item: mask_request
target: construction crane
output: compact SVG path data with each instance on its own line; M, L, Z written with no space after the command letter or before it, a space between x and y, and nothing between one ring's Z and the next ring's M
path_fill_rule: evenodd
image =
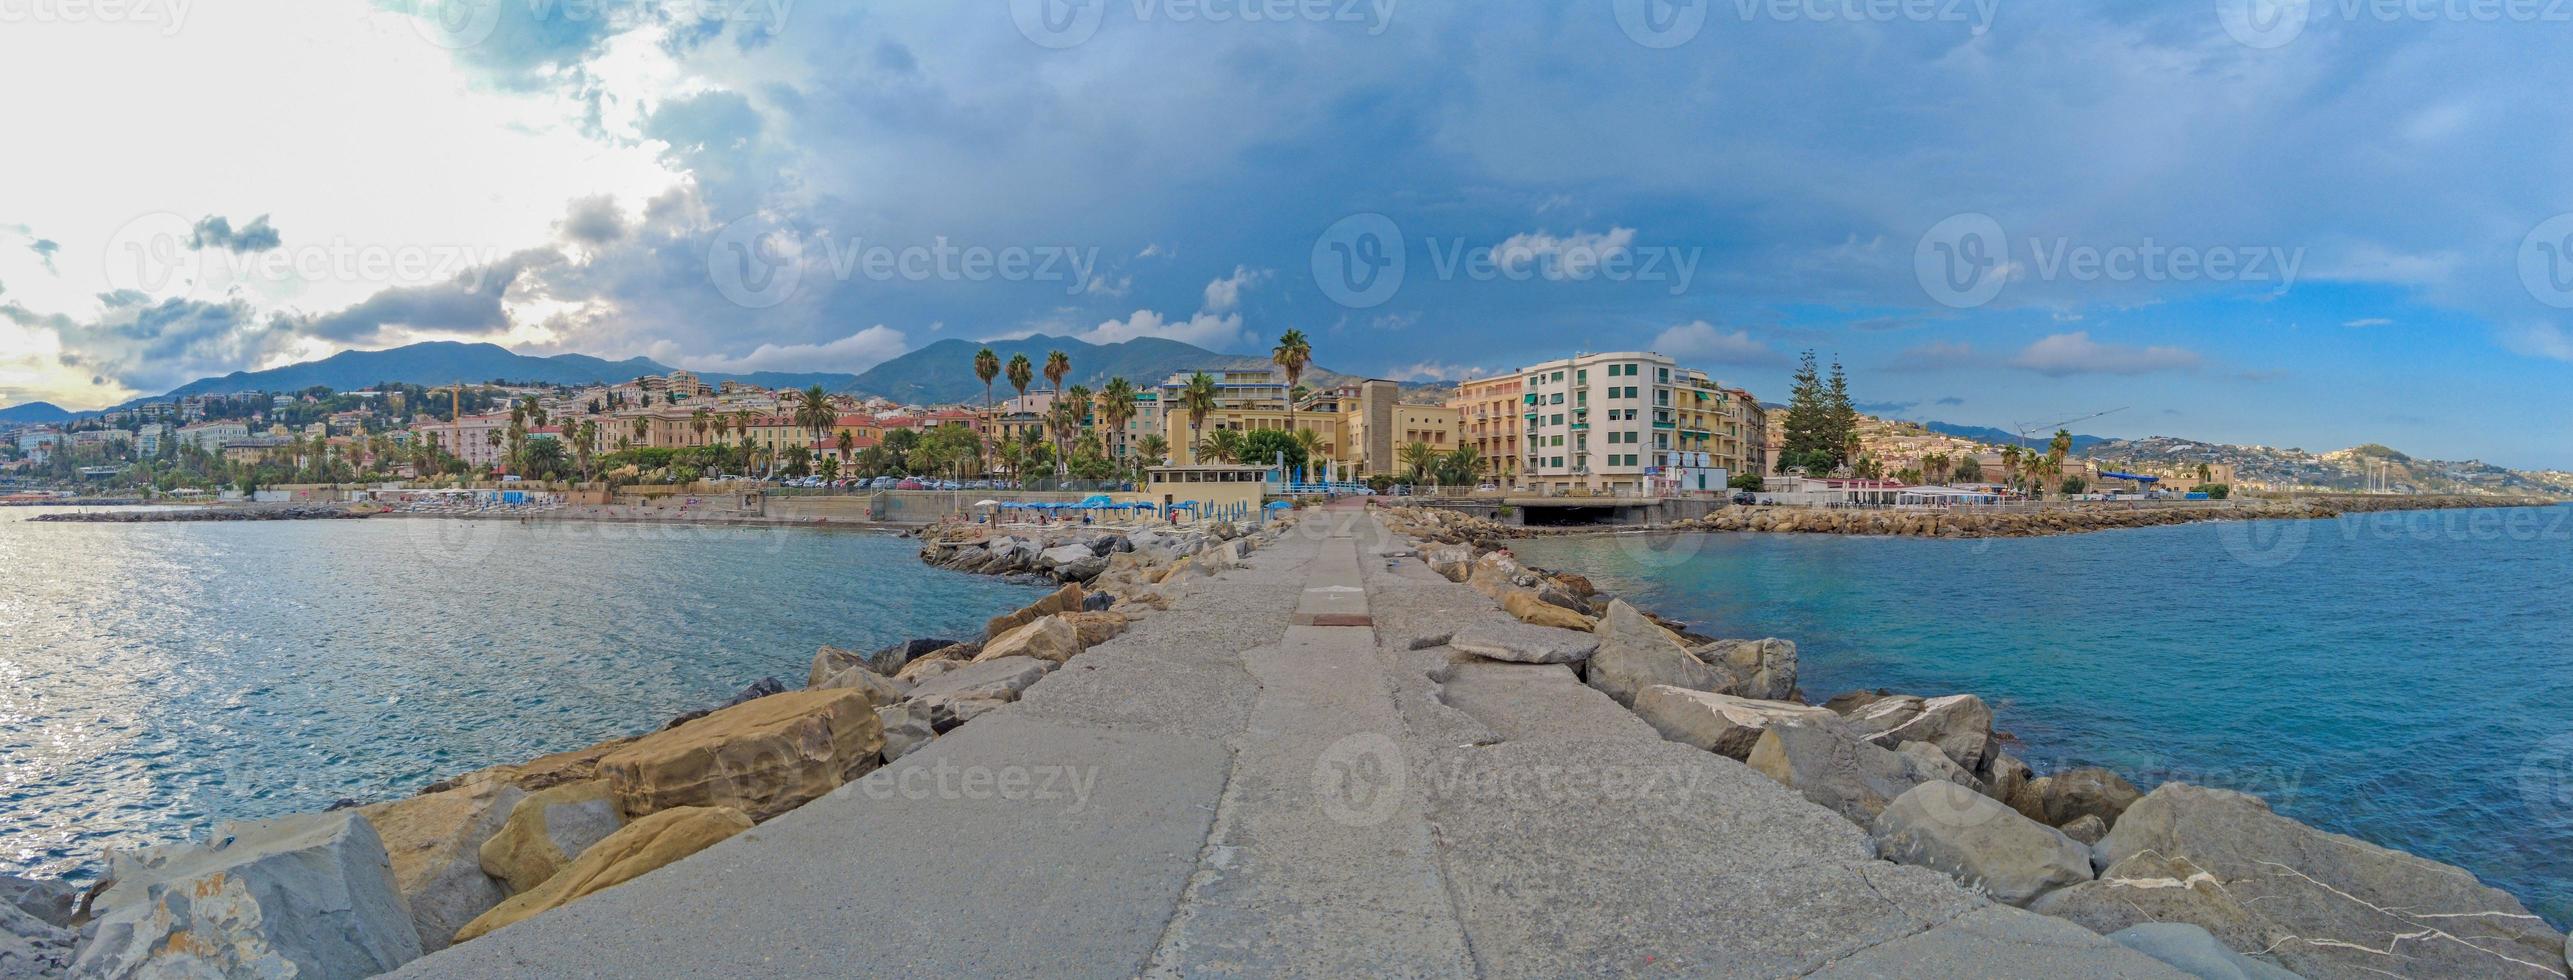
M2051 434L2051 430L2061 430L2072 425L2128 410L2124 406L2043 425L2019 424L2015 426L2023 449L2036 449L2036 444L2031 432L2042 432Z

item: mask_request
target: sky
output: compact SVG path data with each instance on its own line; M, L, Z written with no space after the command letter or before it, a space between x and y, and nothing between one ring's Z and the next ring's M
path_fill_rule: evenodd
M1250 353L1299 328L1331 370L1407 379L1457 379L1584 351L1654 349L1779 402L1799 352L1846 364L1857 399L1880 414L2016 428L2093 415L2078 431L2329 449L2376 441L2422 456L2573 469L2573 58L2573 7L2480 0L2013 3L2008 0L1582 0L1548 5L1399 0L994 0L982 3L657 0L0 0L0 299L0 400L94 409L210 375L428 339L487 340L532 354L642 355L698 370L856 371L931 341L1053 334L1104 342L1152 335Z

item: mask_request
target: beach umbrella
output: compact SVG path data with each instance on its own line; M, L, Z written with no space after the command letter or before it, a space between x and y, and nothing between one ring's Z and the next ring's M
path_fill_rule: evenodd
M985 507L998 506L997 500L986 499L978 502L972 506Z

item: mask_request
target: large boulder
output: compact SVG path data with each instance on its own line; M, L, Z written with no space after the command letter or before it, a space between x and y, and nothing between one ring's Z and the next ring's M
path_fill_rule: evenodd
M1658 685L1644 688L1633 702L1634 711L1668 740L1687 744L1739 760L1747 758L1763 733L1776 726L1803 724L1828 724L1837 717L1823 708L1783 702L1759 701L1672 686Z
M1474 558L1471 547L1459 545L1451 545L1431 548L1425 551L1422 557L1431 570L1452 582L1462 583L1466 581L1472 570Z
M600 760L599 768L629 820L673 807L733 807L760 821L798 807L871 770L879 763L883 739L879 721L868 698L855 690L835 689L784 693L728 708L680 727L651 735Z
M1535 592L1523 589L1513 589L1502 594L1502 605L1505 611L1522 622L1537 626L1571 630L1589 630L1592 622L1584 615L1562 606L1547 602Z
M1703 661L1727 671L1736 680L1728 693L1759 700L1788 700L1795 697L1798 667L1798 652L1795 643L1788 640L1771 638L1755 640L1717 640L1696 648L1692 653Z
M1060 616L1047 616L998 635L989 641L975 658L976 663L1011 658L1027 658L1059 664L1068 661L1082 650L1078 628Z
M1006 657L997 659L979 660L924 679L912 690L911 698L916 701L933 701L943 699L983 699L1010 702L1056 667L1056 663L1028 657Z
M1981 791L1983 786L1976 777L1957 764L1936 747L1926 742L1906 741L1896 747L1894 751L1912 761L1919 771L1943 781Z
M595 780L551 786L520 799L509 809L499 829L478 846L478 867L488 876L499 881L510 894L527 891L543 883L585 849L616 831L624 821L607 781Z
M1466 627L1453 634L1449 644L1454 650L1487 659L1523 663L1571 664L1587 660L1598 649L1599 639L1588 632L1542 627L1508 620L1486 620Z
M219 977L360 978L390 971L421 955L423 949L396 887L390 860L370 823L353 809L218 826L209 843L162 846L111 858L108 884L94 902L96 932L81 947L70 974L80 978Z
M456 943L465 942L653 871L753 827L751 817L731 807L676 807L642 817L583 852L575 861L538 888L512 897L466 925L454 937Z
M1038 566L1050 572L1060 581L1079 582L1095 578L1107 569L1110 561L1085 544L1068 544L1046 550L1040 556Z
M2089 851L2060 832L2030 820L1975 790L1949 782L1924 782L1901 794L1876 817L1870 832L1882 856L1890 861L1940 870L2006 904L2023 907L2044 892L2093 879Z
M912 685L908 682L887 677L865 666L850 666L812 687L817 690L857 690L867 697L871 705L880 706L894 703L903 699Z
M1066 584L1055 592L1021 609L994 617L987 622L984 639L991 639L1038 619L1060 613L1078 611L1087 595L1079 584Z
M876 709L884 734L883 762L890 764L924 744L935 736L931 705L916 701L881 706Z
M1085 650L1109 641L1122 633L1131 622L1131 617L1122 612L1100 609L1062 614L1055 618L1072 625L1076 631L1079 647ZM1093 594L1092 599L1105 600L1110 596Z
M2028 764L1996 746L1988 755L1984 766L1975 772L1987 795L2008 805L2020 788L2035 779L2034 771Z
M1981 699L1971 694L1932 698L1903 695L1880 697L1861 703L1843 714L1852 729L1874 743L1890 749L1906 741L1922 741L1936 746L1969 772L1982 768L1992 743L1992 713Z
M12 906L42 921L58 927L70 927L73 923L82 889L58 878L27 878L0 874L0 905Z
M2122 813L2143 795L2125 779L2105 769L2087 767L2068 770L2030 780L2016 790L2007 802L2024 815L2052 826L2064 827L2086 816L2096 817L2112 828Z
M1839 723L1818 724L1771 726L1761 734L1745 760L1748 766L1862 827L1871 826L1878 812L1915 785L1938 778L1922 771L1912 760L1861 738Z
M1609 603L1606 613L1591 631L1598 637L1598 647L1581 668L1586 683L1625 706L1638 707L1638 693L1652 686L1669 686L1692 691L1715 691L1726 686L1731 678L1695 658L1678 638L1620 599ZM1749 750L1747 742L1740 747L1744 754ZM1740 759L1741 753L1726 753Z
M2035 907L2107 934L2152 921L2185 922L2203 927L2230 947L2311 977L2371 975L2517 977L2560 977L2564 962L2564 938L2508 894L2484 885L2462 869L2320 830L2276 814L2255 796L2168 782L2127 809L2095 850L2108 865L2098 881L2053 893Z
M2273 964L2253 959L2226 947L2204 928L2184 923L2148 923L2119 930L2106 938L2158 960L2187 975L2205 980L2299 980L2296 975Z
M66 926L50 922L17 905L0 900L0 977L17 978L58 977L67 970L74 957L78 934Z
M480 865L479 849L500 831L526 792L501 780L486 779L458 788L360 808L360 812L376 830L390 858L396 886L408 908L424 952L443 949L457 928L501 902L507 893Z

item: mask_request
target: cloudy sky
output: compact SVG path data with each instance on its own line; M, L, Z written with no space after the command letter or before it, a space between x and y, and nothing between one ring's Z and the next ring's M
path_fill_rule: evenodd
M1776 399L1798 350L1846 361L1861 398L1885 413L2009 427L2123 408L2080 429L2327 448L2378 440L2419 454L2573 468L2573 178L2573 59L2553 5L1887 0L1587 0L1549 5L1401 0L1013 0L823 4L814 0L125 0L120 4L0 2L0 400L93 408L211 374L423 339L487 339L527 352L641 356L708 370L855 370L933 340L1049 333L1111 341L1150 334L1245 352L1300 327L1331 369L1407 378L1458 377L1583 350L1657 348Z

